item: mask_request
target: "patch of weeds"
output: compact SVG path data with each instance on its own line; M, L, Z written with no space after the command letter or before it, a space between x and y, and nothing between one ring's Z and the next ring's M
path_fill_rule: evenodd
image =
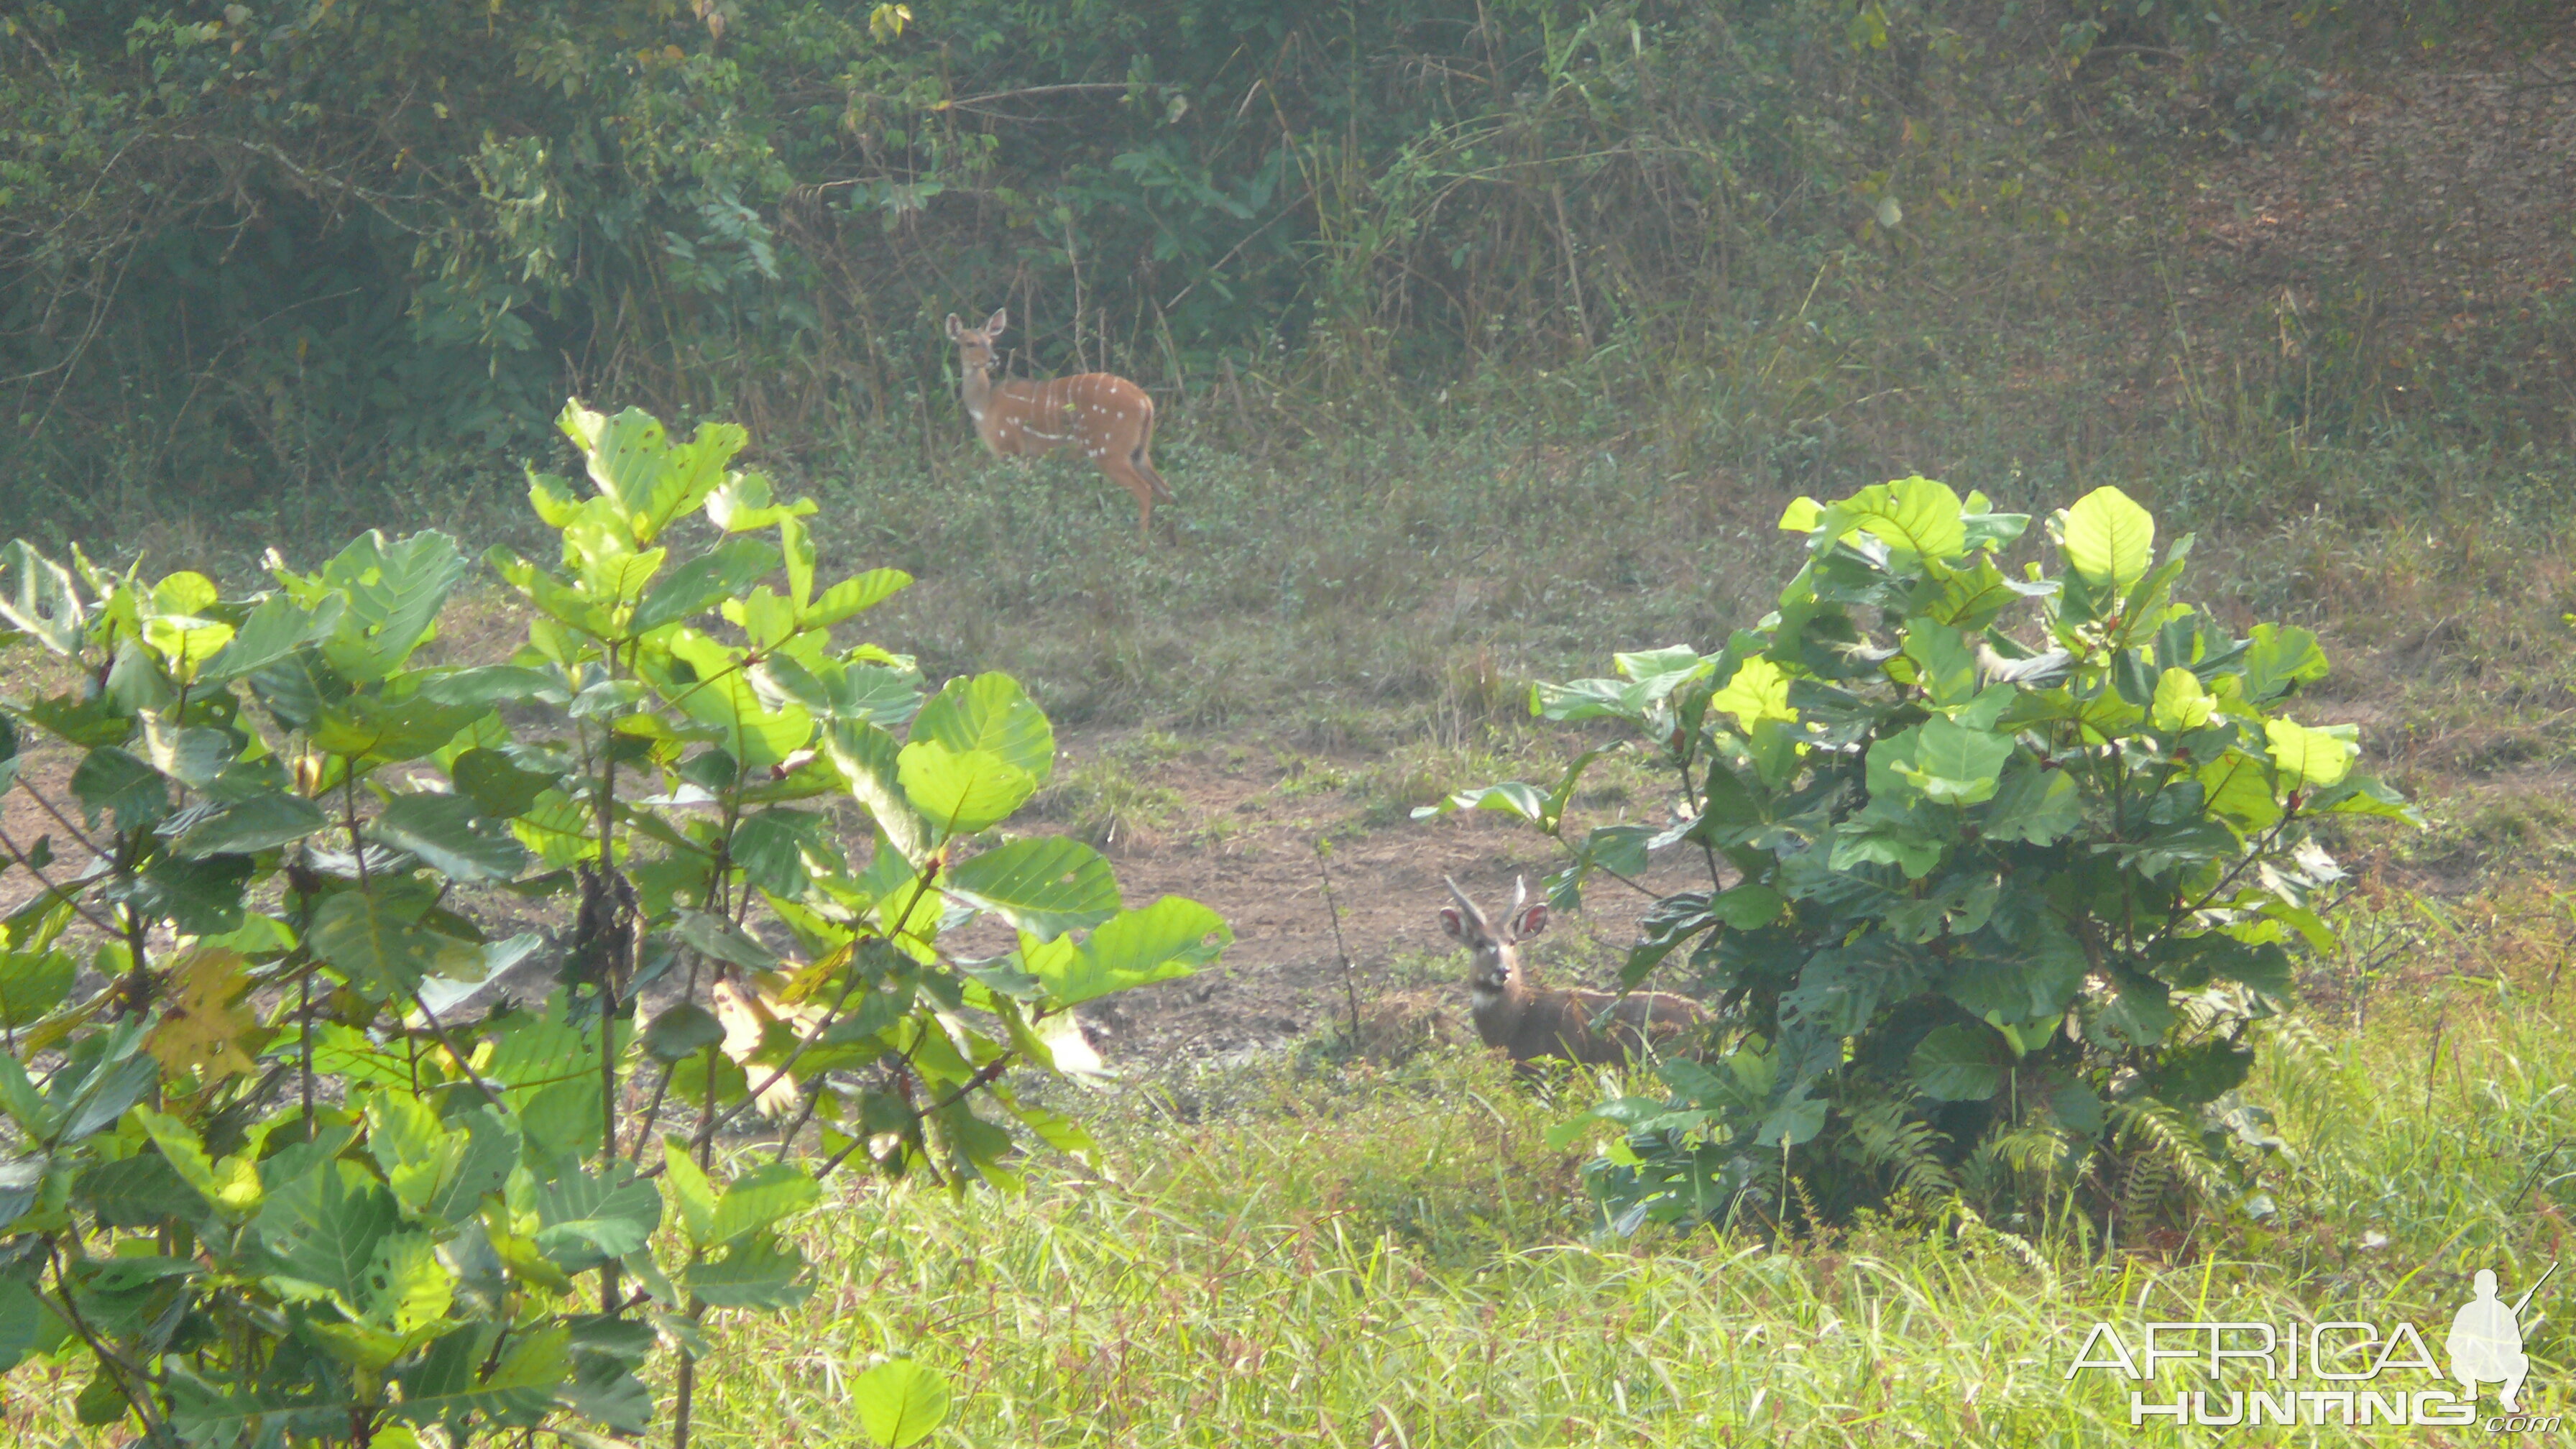
M1322 793L1342 791L1348 787L1351 777L1350 772L1319 757L1288 751L1275 751L1273 755L1282 776L1271 788L1271 793L1283 798L1295 798Z
M1463 1001L1466 970L1462 953L1448 951L1432 952L1402 951L1393 953L1369 974L1377 988L1383 990L1408 990L1430 987L1458 986Z
M1030 804L1033 817L1065 822L1067 834L1103 850L1168 830L1182 818L1186 804L1177 789L1156 782L1112 751L1063 771Z
M2397 845L2398 858L2410 865L2453 872L2478 870L2507 865L2525 867L2547 860L2566 858L2576 847L2576 815L2565 801L2545 794L2521 791L2477 796L2433 816L2427 832Z

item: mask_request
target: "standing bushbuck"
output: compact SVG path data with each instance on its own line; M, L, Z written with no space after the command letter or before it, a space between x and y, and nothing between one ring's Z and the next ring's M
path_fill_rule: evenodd
M1457 885L1443 877L1458 905L1438 911L1443 930L1469 948L1472 1019L1485 1045L1505 1048L1520 1075L1530 1075L1535 1058L1552 1057L1583 1064L1619 1064L1645 1052L1692 1054L1697 1048L1696 1032L1708 1019L1700 1004L1669 993L1613 993L1537 987L1531 983L1518 962L1517 944L1544 931L1550 911L1544 902L1527 904L1526 880L1518 881L1511 909L1499 931Z
M954 313L946 317L946 334L958 345L963 402L985 447L1000 458L1031 458L1066 448L1078 448L1107 476L1136 496L1140 511L1140 536L1149 537L1154 502L1173 499L1149 458L1156 413L1151 398L1139 385L1114 374L1093 372L1041 381L1012 380L995 383L989 377L995 362L994 341L1007 327L1007 309L997 309L980 329L966 328Z

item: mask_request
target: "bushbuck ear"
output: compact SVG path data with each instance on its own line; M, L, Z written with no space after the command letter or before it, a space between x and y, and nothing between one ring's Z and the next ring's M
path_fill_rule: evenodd
M988 319L983 329L988 337L996 337L1006 329L1008 318L1007 309L997 309Z
M1549 910L1544 902L1531 905L1516 917L1513 924L1514 940L1527 939L1543 932L1548 922Z
M1459 910L1452 908L1440 908L1437 913L1444 931L1452 938L1463 942L1468 939L1464 921Z
M964 329L959 317L952 312L945 318L945 332L948 338L953 341L958 339Z

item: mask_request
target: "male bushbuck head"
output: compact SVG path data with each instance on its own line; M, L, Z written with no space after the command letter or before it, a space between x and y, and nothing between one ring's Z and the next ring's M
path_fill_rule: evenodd
M1109 373L1088 373L1040 381L1013 380L994 383L989 375L995 362L994 341L1007 327L1007 309L997 309L980 329L966 328L954 313L946 317L945 334L958 345L963 402L985 446L998 457L1030 458L1066 448L1077 448L1109 477L1136 497L1140 511L1140 535L1149 535L1153 503L1173 498L1149 459L1155 416L1152 398L1134 382Z
M1516 945L1544 930L1549 914L1546 903L1527 903L1526 881L1521 880L1501 929L1495 927L1453 881L1446 881L1457 905L1438 912L1444 931L1470 949L1471 1014L1480 1037L1488 1047L1502 1047L1525 1076L1535 1058L1552 1057L1583 1064L1621 1063L1646 1051L1688 1054L1698 1048L1697 1030L1708 1018L1699 1004L1668 993L1612 993L1537 987L1522 972Z

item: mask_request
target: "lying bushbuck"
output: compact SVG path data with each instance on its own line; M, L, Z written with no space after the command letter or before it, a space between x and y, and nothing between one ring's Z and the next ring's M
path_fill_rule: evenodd
M1527 905L1526 881L1521 880L1502 929L1496 930L1454 881L1446 881L1458 906L1438 911L1444 931L1469 948L1472 1019L1485 1045L1505 1048L1520 1075L1531 1075L1534 1059L1552 1057L1580 1064L1619 1064L1646 1052L1693 1054L1699 1046L1698 1030L1709 1019L1701 1005L1676 995L1650 992L1623 994L1539 987L1530 983L1517 958L1517 944L1543 931L1550 913L1544 902Z

